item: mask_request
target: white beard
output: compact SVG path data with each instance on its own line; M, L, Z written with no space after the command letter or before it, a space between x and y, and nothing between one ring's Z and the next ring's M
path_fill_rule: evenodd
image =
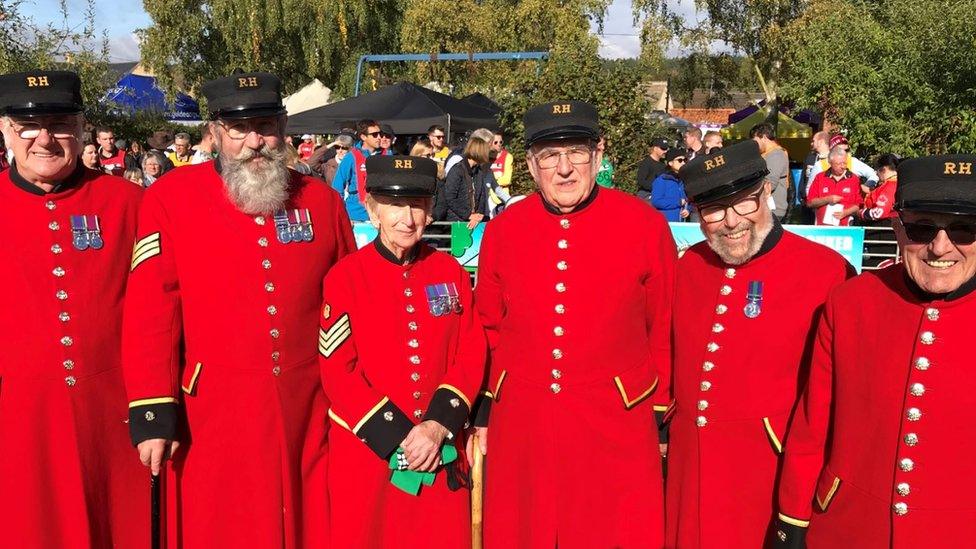
M723 229L719 231L712 237L708 239L708 245L727 265L741 265L747 262L758 253L766 238L773 228L772 213L769 212L769 221L764 229L757 229L755 223L744 218L740 224L731 230L727 229ZM738 256L734 255L724 241L722 236L741 230L742 225L747 225L748 235L748 249L745 256Z
M265 146L259 152L245 147L237 157L231 158L224 154L220 153L221 175L224 182L228 197L235 206L244 213L251 215L263 214L268 215L283 208L289 197L290 173L286 163L286 155L284 148L277 150ZM251 159L260 156L266 160L263 166L257 166L251 163Z

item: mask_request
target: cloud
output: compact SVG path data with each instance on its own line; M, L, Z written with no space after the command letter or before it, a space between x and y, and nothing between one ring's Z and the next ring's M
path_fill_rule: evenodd
M133 32L129 34L114 36L109 38L109 60L115 62L138 61L140 58L140 52L139 43L137 37Z

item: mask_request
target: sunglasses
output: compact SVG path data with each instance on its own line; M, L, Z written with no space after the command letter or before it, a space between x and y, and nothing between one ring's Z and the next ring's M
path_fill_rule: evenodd
M958 222L953 222L946 225L939 225L929 222L902 222L906 235L910 240L916 243L928 244L936 238L939 232L944 230L949 239L955 244L962 245L968 245L976 242L976 223Z
M687 162L688 161L684 158L677 158L672 161L677 162L683 164Z
M442 134L440 135L431 135L429 136L433 139L442 139L446 136Z
M365 134L371 137L379 137L381 134L381 132L377 131L375 132L369 132Z
M341 150L348 151L350 148L351 147L341 146L336 146L336 149Z

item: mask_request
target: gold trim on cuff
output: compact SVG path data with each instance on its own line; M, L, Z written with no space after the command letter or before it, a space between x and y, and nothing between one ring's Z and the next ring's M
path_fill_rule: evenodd
M389 397L384 397L358 422L352 430L352 432L357 434L364 424L384 406L389 402Z
M465 396L461 390L452 385L448 384L442 384L437 387L437 389L445 388L453 392L459 396L463 400L467 406L470 411L472 407L470 400Z
M144 399L132 401L129 404L129 409L141 406L159 404L172 403L176 404L177 399L173 397L159 397L155 398Z
M351 431L348 424L337 415L334 412L331 408L328 411L328 416L335 422L342 427L346 429Z
M778 518L782 521L788 524L799 527L805 528L809 527L809 522L807 519L806 521L790 517L779 512Z

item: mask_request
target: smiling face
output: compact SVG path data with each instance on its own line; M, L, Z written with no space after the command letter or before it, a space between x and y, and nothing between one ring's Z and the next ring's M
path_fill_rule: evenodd
M760 189L754 188L742 191L729 198L701 205L699 211L701 215L700 227L709 245L724 262L731 265L740 265L745 263L758 252L773 226L773 217L768 205L770 186L765 182ZM724 219L712 222L712 218L720 218L724 206Z
M54 184L67 178L75 168L81 151L82 115L58 115L27 118L6 118L0 124L8 148L13 151L17 166L17 172L27 180L35 183ZM39 125L40 131L33 136L29 130Z
M933 294L944 294L954 291L976 274L976 243L960 244L952 242L945 230L940 230L931 242L914 242L906 233L905 224L920 224L942 226L954 224L976 226L976 216L969 216L929 212L903 211L893 224L894 229L908 276L924 291Z
M367 201L367 208L372 224L378 228L381 241L389 250L401 257L400 253L404 253L420 241L424 230L433 220L431 212L433 202L431 198L423 197L391 197L379 195L370 195Z
M569 212L589 196L594 188L596 175L602 158L602 152L596 150L594 142L584 139L566 139L568 140L544 141L532 145L528 152L526 161L530 172L543 198L550 204L554 205L565 213Z

